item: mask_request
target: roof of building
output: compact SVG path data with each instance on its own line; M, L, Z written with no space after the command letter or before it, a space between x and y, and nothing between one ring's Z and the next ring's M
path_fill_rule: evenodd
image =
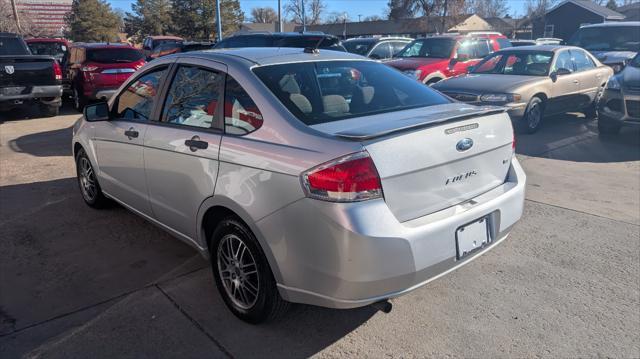
M308 31L320 31L331 34L337 35L341 35L346 31L347 36L381 35L388 34L417 34L440 33L446 32L448 29L461 21L468 16L462 17L447 17L445 20L445 25L443 29L442 24L442 17L439 16L435 17L428 17L412 18L396 20L383 20L356 22L337 23L331 24L310 25L306 27ZM302 26L297 26L296 31L302 29Z
M597 4L590 0L564 0L546 12L546 14L550 13L563 6L570 3L581 7L608 20L621 20L625 18L625 16L618 12Z

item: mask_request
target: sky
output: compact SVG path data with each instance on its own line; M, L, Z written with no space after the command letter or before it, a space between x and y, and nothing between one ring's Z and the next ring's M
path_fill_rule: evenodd
M360 14L363 18L372 15L377 15L383 17L387 8L388 0L323 0L327 5L326 15L332 12L338 12L340 13L347 12L351 21L357 21ZM245 17L249 18L251 9L255 7L268 7L277 8L277 0L240 0L241 7L245 14ZM520 15L524 13L524 8L525 0L508 0L509 9L509 13L513 15ZM133 0L106 0L111 4L113 8L118 8L127 11L131 10L130 6ZM283 5L287 0L282 0Z

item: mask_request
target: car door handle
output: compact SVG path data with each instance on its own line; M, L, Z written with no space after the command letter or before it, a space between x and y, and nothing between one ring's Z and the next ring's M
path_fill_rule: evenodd
M132 127L130 128L124 132L124 135L128 137L128 139L136 138L139 136L139 132L137 131Z
M185 145L189 147L189 148L192 152L196 152L199 148L203 150L208 148L208 142L200 140L201 139L197 136L193 136L191 139L185 140Z
M575 84L578 84L579 82L579 80L573 80L574 85Z

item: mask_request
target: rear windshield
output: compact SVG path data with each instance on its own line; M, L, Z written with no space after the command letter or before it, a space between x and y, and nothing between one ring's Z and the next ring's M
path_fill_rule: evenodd
M66 45L64 43L56 42L29 42L28 45L33 55L44 55L51 56L55 58L60 62L61 62L68 50Z
M0 55L29 55L30 53L28 49L23 45L23 41L21 39L14 37L0 37Z
M260 79L288 109L292 113L305 124L312 125L336 121L344 119L448 103L447 99L437 92L385 65L369 61L327 61L325 62L311 62L264 66L255 68L254 72Z
M395 56L400 58L409 57L443 58L448 58L451 56L456 40L447 38L429 38L425 39L414 40Z
M376 43L372 41L359 41L355 40L357 41L347 41L342 44L346 48L348 52L357 54L365 56L373 46Z
M91 62L104 63L126 63L138 61L144 58L144 56L141 51L135 49L127 48L107 48L103 49L87 49L87 60Z

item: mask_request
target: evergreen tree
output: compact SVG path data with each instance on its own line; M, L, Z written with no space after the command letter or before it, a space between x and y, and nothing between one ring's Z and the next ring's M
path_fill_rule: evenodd
M69 25L67 36L74 41L79 42L117 41L120 22L119 18L114 12L105 0L73 0L72 9L67 18Z
M132 6L132 13L126 13L125 20L125 27L126 31L129 36L135 36L139 42L145 37L151 35L167 35L172 27L172 23L171 5L169 0L137 0Z
M612 10L617 11L618 6L616 1L614 0L608 0L607 4L606 2L606 7Z
M215 0L171 0L173 24L173 30L175 34L189 39L210 39L216 36L215 9ZM227 36L237 31L244 20L244 14L240 7L239 0L220 0L221 13L223 36Z

